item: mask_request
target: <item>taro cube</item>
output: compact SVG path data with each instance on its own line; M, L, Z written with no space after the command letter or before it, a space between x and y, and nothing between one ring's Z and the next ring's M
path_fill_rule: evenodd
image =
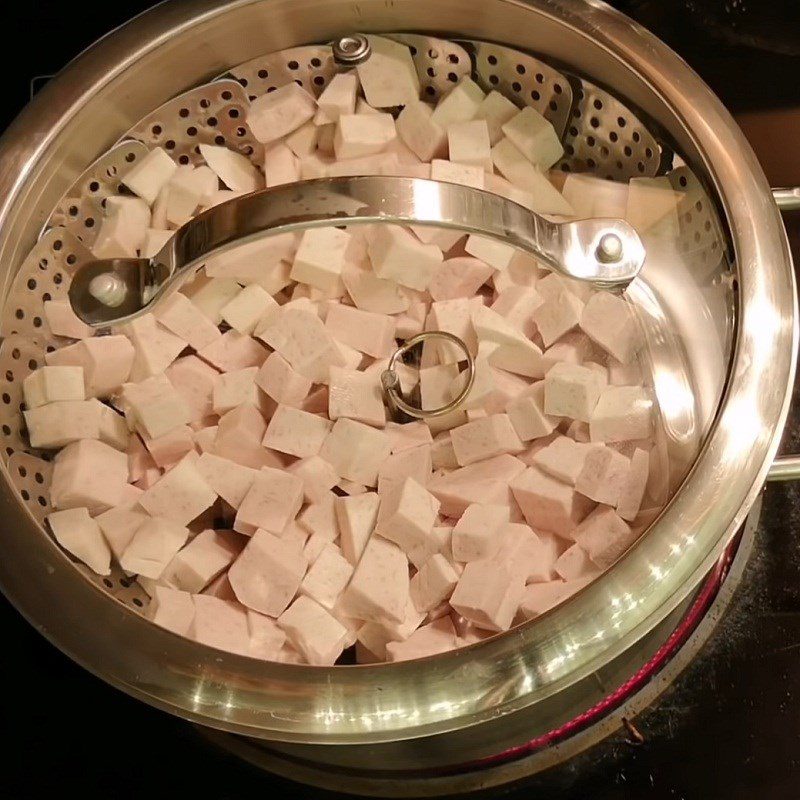
M575 484L576 491L600 503L612 506L616 506L620 498L621 491L630 471L630 459L611 448L600 445L589 446L584 463Z
M332 366L330 370L328 415L332 422L341 417L352 419L376 427L384 427L386 415L379 375Z
M333 338L316 313L299 307L283 307L266 328L257 331L257 335L283 357L293 369L315 382L320 383L328 381L328 371L330 366L344 366L344 359Z
M589 422L593 419L596 406L604 390L602 379L597 372L582 366L561 362L551 368L544 379L544 410L547 415L569 417L584 422ZM630 438L646 438L649 432L643 435ZM593 437L593 441L602 440Z
M302 506L303 498L303 482L299 477L279 469L265 467L255 476L252 486L244 497L238 510L233 529L251 536L258 528L279 535L296 516Z
M519 109L499 91L492 90L482 101L475 115L475 120L486 120L490 142L493 147L503 136L502 126L519 113Z
M592 578L598 574L598 569L580 545L574 544L561 554L555 563L554 570L560 577L566 581L578 580L584 578Z
M250 639L246 609L234 601L223 599L211 595L199 594L193 596L195 613L188 635L199 643L222 650L248 656Z
M426 103L418 100L413 100L404 107L397 119L396 124L397 134L404 144L420 159L425 162L429 162L435 157L443 154L446 149L447 137L445 130L432 119L433 111Z
M327 294L335 292L340 283L342 270L347 262L348 251L351 246L351 237L349 233L334 227L326 227L305 230L296 253L290 275L292 279L312 286Z
M430 176L432 180L458 184L480 189L484 189L484 172L482 167L478 166L453 162L439 159L435 159L431 164L430 171Z
M547 347L577 326L580 321L584 306L581 300L570 292L564 290L552 297L548 298L532 312L532 317L544 342Z
M271 618L248 609L247 616L249 635L249 641L248 654L253 657L268 660L278 660L278 654L286 641L286 635Z
M256 284L250 284L243 289L222 308L220 312L223 320L242 335L249 335L254 332L258 324L271 315L277 313L279 307L275 300L261 287Z
M301 179L301 163L288 146L281 142L266 146L264 157L265 183L268 188L280 185L297 182Z
M491 558L497 554L502 544L502 538L499 534L501 527L509 521L510 510L508 506L496 505L480 505L476 503L469 505L454 527L452 534L452 551L455 561L466 562Z
M256 375L255 382L267 395L280 404L296 407L300 405L307 396L312 386L312 381L292 368L290 364L278 352L273 352L266 359Z
M525 585L521 576L515 574L503 563L489 559L473 561L467 564L451 597L450 604L457 613L482 628L497 631L507 630L511 625L522 598Z
M527 193L528 201L524 204L532 210L542 214L562 215L569 216L573 213L572 207L556 189L545 174L534 166L506 136L492 148L492 159L497 170L515 187Z
M485 119L474 119L466 122L458 122L451 125L447 128L449 156L449 161L478 167L482 170L491 170L491 145L488 125Z
M201 476L192 457L197 458L196 453L191 453L164 475L140 497L139 504L153 516L161 516L185 525L195 519L215 502L217 496Z
M155 580L159 579L169 563L188 539L189 530L173 520L161 517L152 517L138 527L120 559L120 565L124 571Z
M222 415L240 405L249 404L258 407L261 401L260 394L255 379L259 367L251 367L245 369L232 371L221 374L215 377L212 399L214 414Z
M458 427L451 430L451 438L458 463L464 466L505 453L520 453L524 448L511 423L507 414L493 414Z
M277 620L278 625L285 631L289 639L310 665L332 666L343 651L349 633L341 623L316 601L306 596L300 596Z
M536 530L548 531L569 539L576 527L584 518L594 505L592 501L576 492L573 487L547 475L537 467L532 466L511 481L510 486L512 493L528 524Z
M142 427L150 438L157 438L190 421L191 415L183 398L172 385L165 375L149 378L140 383L124 385L123 398L126 405L126 414L131 422Z
M379 496L373 492L364 493L346 497L340 497L333 501L340 531L340 543L344 557L355 566L359 561L367 542L370 538L376 525L380 501Z
M292 132L308 121L312 119L316 112L316 101L307 91L293 81L252 101L247 113L246 120L255 138L262 143L274 142Z
M426 486L430 478L432 470L431 446L424 445L392 454L384 461L379 470L378 477L378 489L380 494L384 495L393 487L403 483L408 478L412 478L422 486Z
M228 578L239 602L251 609L276 618L288 607L298 590L307 568L307 562L300 546L292 541L281 539L262 529L256 531L244 549L228 570Z
M331 464L338 474L347 479L368 486L376 486L379 468L390 454L391 444L387 436L381 431L350 419L340 418L335 422L320 451L320 456Z
M81 440L68 445L56 455L50 491L51 504L58 509L87 507L91 515L98 513L120 504L128 479L128 461L126 455L101 442L93 440Z
M87 397L107 397L114 393L129 377L135 356L135 350L129 339L124 334L86 339L68 347L59 349L46 355L46 364L57 366L81 366L83 370L86 393Z
M564 151L559 138L552 124L543 116L532 107L527 106L502 125L502 131L526 158L541 170L545 171L554 165L562 156Z
M156 584L153 588L153 594L147 609L147 618L161 627L183 636L188 636L195 614L195 607L192 595L187 592Z
M177 393L181 396L189 412L190 422L199 422L212 415L213 411L213 390L215 381L219 373L212 367L204 362L196 356L187 356L177 360L166 370L165 374Z
M434 245L423 244L409 231L396 225L384 224L376 227L370 237L368 244L369 256L376 274L380 277L393 280L404 286L421 291L425 290L443 259L441 250Z
M156 147L130 169L122 179L122 183L134 193L144 200L148 205L152 206L161 190L171 179L178 167L174 160L160 147Z
M339 548L328 542L314 561L303 579L300 589L301 593L308 596L327 609L332 609L351 578L354 568L350 562L343 557Z
M396 137L394 118L389 114L380 113L367 115L345 114L339 117L334 138L334 150L337 160L350 159L382 153Z
M86 339L94 336L94 329L86 324L77 317L68 301L59 301L47 300L43 305L47 326L54 335L77 339Z
M137 381L162 373L178 356L186 348L186 342L159 324L154 316L149 313L136 319L124 326L123 330L130 339L134 346L136 355L131 371L131 381Z
M409 597L408 559L397 545L379 536L373 536L368 540L349 584L342 596L343 607L348 615L365 621L384 622L403 622Z
M610 386L603 389L589 420L591 442L615 442L650 438L653 432L653 402L650 391L642 387L626 386Z
M84 400L54 402L23 412L30 441L32 447L46 449L59 448L82 439L100 439L101 407L96 399Z
M439 501L414 479L408 477L404 482L391 486L389 490L381 495L381 502L376 529L380 535L396 544L407 554L414 549L423 545L430 536L440 505Z
M410 581L410 595L415 607L418 611L427 613L449 598L459 580L459 575L444 555L436 553L428 559Z
M258 474L256 470L207 452L202 454L197 462L197 470L211 489L233 508L238 509Z
M526 620L539 616L554 607L586 585L587 579L573 581L554 580L540 583L533 583L526 586L520 606L520 613Z
M455 630L450 616L446 615L419 628L403 641L391 641L386 644L387 661L396 662L426 657L453 650L458 644Z
M543 471L565 483L575 486L577 481L581 478L594 450L600 449L587 444L579 443L566 436L559 436L549 444L537 452L531 461ZM590 468L587 474L595 472Z
M613 509L607 506L600 505L590 514L583 521L573 532L573 538L588 555L592 562L602 569L610 567L628 548L635 541L637 534L632 531L625 521L621 519Z
M460 256L446 259L437 270L429 284L428 289L433 299L438 301L447 300L463 297L468 298L474 297L479 288L489 279L493 272L493 268L476 258Z
M149 517L139 506L135 505L131 507L117 507L109 509L95 518L100 527L101 531L111 550L112 555L118 562L136 531Z
M598 292L588 300L582 312L580 322L581 329L595 342L620 363L627 364L631 362L640 344L639 333L631 310L626 301L607 292Z
M370 57L355 68L367 103L374 108L389 108L403 105L419 100L420 86L415 66L407 45L380 36L368 35L371 51Z
M68 552L90 567L95 574L104 575L110 574L111 551L97 522L90 517L87 508L73 508L66 510L54 512L46 517L57 542Z
M169 583L184 591L198 593L228 567L241 552L244 541L241 536L231 531L206 529L200 533L180 550L168 564L163 576Z
M237 370L261 365L269 352L264 347L250 336L242 334L235 330L229 330L219 338L198 352L199 356L222 372Z
M358 89L358 79L355 72L347 72L334 75L317 100L318 109L314 121L317 126L337 122L342 115L354 114L356 110L356 97ZM303 154L308 155L311 151L298 153L297 155Z
M200 153L209 167L230 190L247 193L255 191L264 186L264 179L259 171L246 156L222 146L199 144Z
M319 503L327 496L329 492L339 481L339 477L333 469L331 465L319 456L315 455L310 457L301 459L290 465L286 470L300 477L303 481L304 493L304 500L309 503Z
M474 119L484 98L484 93L480 88L470 77L465 75L451 91L439 101L431 117L432 121L445 130L455 123L466 122Z
M325 323L326 328L337 341L354 348L360 352L378 358L386 357L394 351L395 320L389 315L370 312L340 304L330 306Z
M268 425L262 444L266 447L301 458L305 458L318 454L322 445L331 429L331 423L322 417L288 406L278 405Z
M158 304L154 312L156 319L169 331L190 345L193 349L198 350L220 338L221 334L217 327L209 321L185 295L176 292Z
M79 366L43 366L31 373L24 379L23 386L24 399L27 409L34 409L41 406L58 401L80 401L86 398L83 369Z

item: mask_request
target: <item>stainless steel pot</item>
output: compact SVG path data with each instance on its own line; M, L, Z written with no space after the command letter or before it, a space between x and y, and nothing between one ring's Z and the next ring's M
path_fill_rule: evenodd
M13 295L15 276L60 199L84 169L150 112L173 97L266 52L330 40L354 30L373 32L406 30L500 43L536 56L606 88L645 118L702 178L721 210L731 256L703 270L686 269L667 253L650 252L638 298L666 316L684 344L687 370L694 378L695 423L685 434L693 460L678 493L634 548L596 582L545 617L474 646L421 661L376 667L314 668L260 662L206 648L158 628L85 577L44 532L31 462L12 449L0 488L6 523L0 543L0 586L22 613L57 646L108 682L156 706L208 726L274 742L319 745L309 752L350 763L375 761L400 770L415 764L454 764L495 752L551 726L583 701L573 691L588 676L614 663L686 601L742 524L770 472L794 476L796 467L772 467L791 395L798 341L797 308L792 264L779 213L753 153L723 106L684 62L651 35L601 3L578 0L410 0L349 2L345 0L189 0L157 7L93 46L50 83L8 130L0 143L0 258L5 296ZM3 366L27 359L25 341L16 339ZM52 233L43 239L51 257L60 258Z

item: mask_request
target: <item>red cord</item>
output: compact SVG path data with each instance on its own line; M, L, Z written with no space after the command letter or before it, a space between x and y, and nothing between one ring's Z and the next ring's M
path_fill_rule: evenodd
M689 611L675 630L650 660L633 676L607 697L588 710L561 726L520 745L514 746L500 753L441 770L438 774L453 774L489 768L523 757L545 747L552 745L585 728L617 707L625 700L637 691L658 672L686 641L704 616L717 594L727 574L728 569L738 546L738 537L727 549L715 567Z

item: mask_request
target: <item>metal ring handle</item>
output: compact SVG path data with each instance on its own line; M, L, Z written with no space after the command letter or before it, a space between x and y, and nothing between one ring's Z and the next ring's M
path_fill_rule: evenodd
M68 296L77 315L90 325L101 326L127 321L145 311L149 305L173 292L209 258L264 236L322 226L381 222L440 226L499 240L533 254L547 266L571 278L608 288L625 288L636 276L644 263L644 247L634 229L626 221L596 219L556 223L496 194L461 185L414 178L380 176L331 178L284 185L238 197L210 209L187 222L153 259L109 259L86 263L73 277ZM108 305L100 291L91 292L90 286L108 288L108 279L92 281L109 273L115 280L113 295L116 305Z
M381 374L381 382L390 410L398 410L414 418L421 419L443 416L455 410L465 401L473 386L475 378L475 366L474 359L463 340L449 332L434 330L421 333L408 340L393 353L386 368ZM454 344L463 351L467 365L466 373L467 377L464 387L454 399L445 405L435 409L428 410L416 407L406 402L399 391L400 381L394 368L398 360L408 351L430 339L435 338L443 339Z

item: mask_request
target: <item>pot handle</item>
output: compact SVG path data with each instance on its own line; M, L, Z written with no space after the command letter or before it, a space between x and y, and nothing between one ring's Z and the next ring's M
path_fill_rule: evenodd
M95 327L124 322L145 312L155 302L172 293L210 257L267 236L323 226L382 222L439 226L476 234L519 247L568 277L608 288L624 289L637 275L644 261L644 248L636 231L622 219L601 219L555 222L501 196L467 186L416 178L378 176L331 178L284 185L244 195L207 210L184 224L154 258L105 259L87 263L75 273L68 293L74 310L82 320Z
M767 475L767 481L774 482L792 481L800 479L800 454L778 455L774 460ZM800 187L782 187L771 189L774 199L780 211L790 211L800 209Z

